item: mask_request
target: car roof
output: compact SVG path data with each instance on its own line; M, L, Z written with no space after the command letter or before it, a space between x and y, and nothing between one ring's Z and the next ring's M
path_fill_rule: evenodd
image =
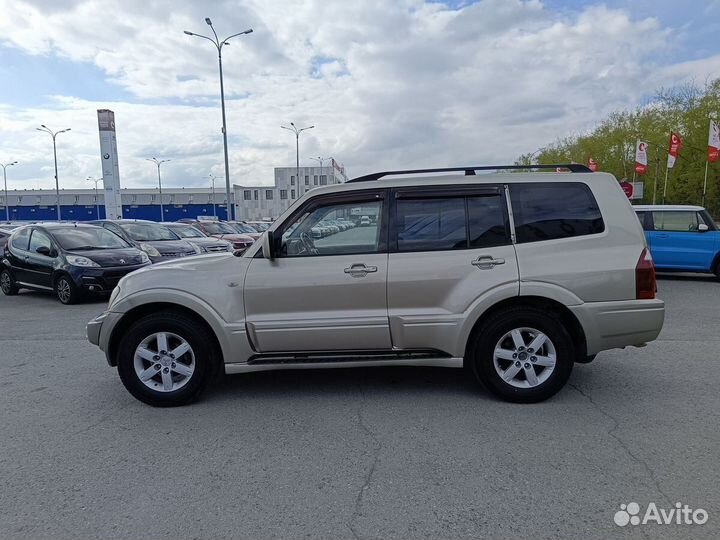
M458 185L475 185L505 183L552 182L580 182L591 183L601 177L615 178L608 173L599 172L591 173L549 172L492 172L473 175L454 174L402 176L387 176L376 180L358 181L350 181L343 183L317 187L305 193L313 195L360 190L405 187Z
M637 211L659 210L670 211L700 211L705 209L701 206L691 205L634 205L633 208Z
M90 228L97 229L98 227L97 225L90 223L74 222L72 223L43 223L33 224L32 226L44 228L51 231L54 230L65 229Z

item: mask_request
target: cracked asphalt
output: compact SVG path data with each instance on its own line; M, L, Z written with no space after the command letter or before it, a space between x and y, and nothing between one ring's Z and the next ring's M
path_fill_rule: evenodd
M84 323L104 308L102 301L67 307L40 293L26 293L0 301L0 539L89 538L234 538L375 539L716 538L720 537L720 321L720 283L701 277L662 277L658 287L667 304L666 324L659 340L644 348L605 352L593 364L576 366L568 387L551 401L530 406L501 403L465 379L461 370L398 368L257 373L220 379L196 405L174 409L153 409L134 400L122 387L116 372L85 339ZM705 525L614 525L613 514L630 501L670 509L677 502L707 510L710 519Z

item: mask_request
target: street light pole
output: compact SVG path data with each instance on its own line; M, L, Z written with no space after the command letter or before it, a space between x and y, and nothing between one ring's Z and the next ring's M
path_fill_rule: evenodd
M161 222L164 222L164 216L162 196L162 189L160 169L161 164L172 160L159 160L155 157L152 158L146 158L146 160L150 161L156 164L157 168L157 172L159 189L159 198Z
M14 161L7 164L0 164L3 168L4 188L4 195L6 211L6 220L9 224L10 221L9 212L9 206L8 195L7 184L6 169L7 167L16 165L19 162Z
M215 195L215 180L218 178L223 178L221 177L217 177L213 174L211 173L207 176L211 179L212 187L212 198L213 212L213 216L216 220L217 218L216 208Z
M205 21L212 31L215 39L188 31L184 31L185 35L200 37L208 40L214 44L218 53L218 58L220 85L222 117L222 128L224 151L225 175L226 184L227 214L228 220L234 220L234 206L231 199L231 188L229 170L229 165L226 118L224 92L224 86L222 64L222 47L229 44L229 40L235 37L252 33L253 29L248 29L242 32L236 33L220 40L213 26L210 18L206 16Z
M98 197L98 182L102 181L102 178L99 178L89 177L85 180L95 182L95 199L96 209L97 219L100 220L100 209Z
M296 142L296 175L298 190L298 197L300 194L300 187L299 162L299 134L306 130L312 129L316 126L312 125L307 127L297 128L293 122L290 122L290 127L286 126L279 126L283 129L289 130L295 134Z
M36 128L37 130L45 132L51 135L53 143L54 160L55 178L56 187L57 207L57 217L58 221L61 221L60 192L59 191L58 168L57 163L56 140L56 136L61 133L67 132L71 130L71 128L68 128L54 132L43 124L40 128Z

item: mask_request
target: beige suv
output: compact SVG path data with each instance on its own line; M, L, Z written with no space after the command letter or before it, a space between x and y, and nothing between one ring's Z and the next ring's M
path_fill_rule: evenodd
M566 383L575 362L586 363L602 350L642 345L658 336L664 320L664 303L656 297L655 272L639 221L614 176L567 164L565 172L502 172L516 167L492 167L493 172L476 175L483 167L378 173L310 191L290 207L251 248L241 255L213 254L159 264L123 277L105 312L88 324L88 339L100 347L128 390L139 400L157 406L179 405L197 397L213 372L240 373L264 370L396 365L462 367L495 394L508 401L536 402L554 395ZM331 229L318 239L312 229ZM327 227L338 219L348 227Z

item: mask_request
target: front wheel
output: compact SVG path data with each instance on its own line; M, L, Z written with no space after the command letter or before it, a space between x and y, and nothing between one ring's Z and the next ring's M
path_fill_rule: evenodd
M62 274L55 282L55 294L60 302L65 305L69 305L77 303L80 297L80 292L78 288L70 277Z
M475 377L494 394L508 401L523 403L540 402L556 394L566 383L571 373L575 358L573 341L559 318L554 313L531 307L518 306L507 309L497 314L479 328L475 335L475 341L468 359Z
M196 398L204 388L214 360L213 352L215 349L212 342L195 320L180 313L170 312L161 312L146 316L132 325L120 341L118 352L118 371L125 388L138 400L153 406L175 406L187 403Z

